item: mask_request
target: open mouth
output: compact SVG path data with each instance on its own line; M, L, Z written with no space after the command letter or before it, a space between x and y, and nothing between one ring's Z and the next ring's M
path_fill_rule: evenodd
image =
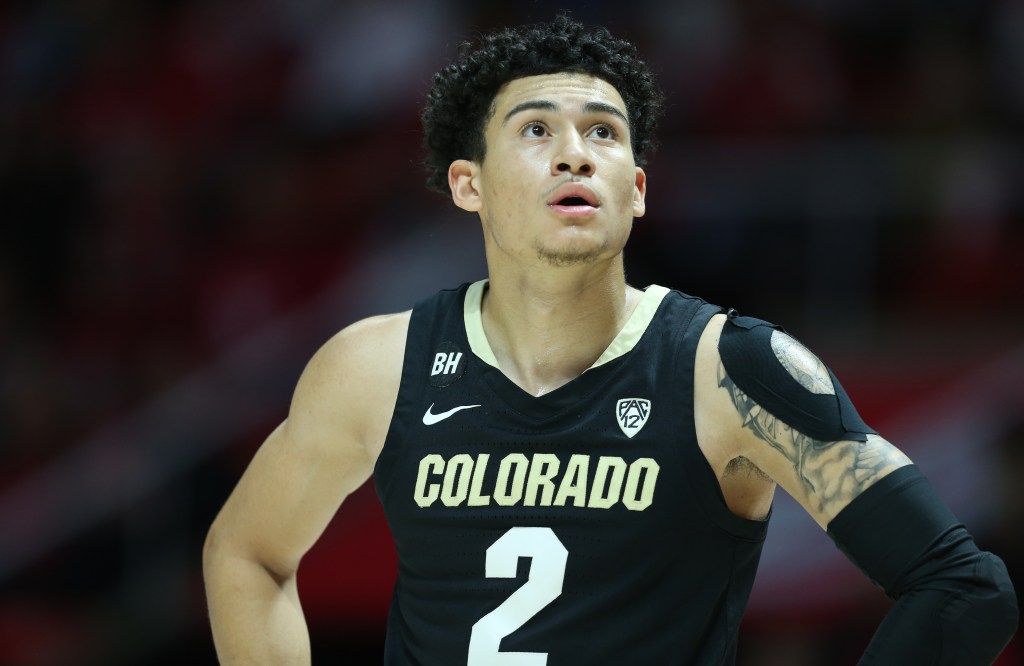
M555 212L561 216L578 217L588 217L594 215L600 207L599 197L586 185L575 183L565 183L557 188L553 193L548 205Z

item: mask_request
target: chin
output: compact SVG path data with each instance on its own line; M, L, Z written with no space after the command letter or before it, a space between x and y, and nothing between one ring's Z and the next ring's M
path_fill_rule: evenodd
M540 244L536 245L537 257L546 264L558 267L569 267L593 263L602 259L607 253L607 243L593 243L581 242L580 238L560 246L549 245L545 246Z
M545 252L538 252L538 258L549 265L556 267L570 267L592 263L598 259L600 255L596 253L567 253Z

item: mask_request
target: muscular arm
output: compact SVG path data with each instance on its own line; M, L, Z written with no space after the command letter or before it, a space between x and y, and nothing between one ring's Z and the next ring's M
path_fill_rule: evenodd
M882 437L872 434L855 439L818 439L802 433L762 406L741 390L725 370L717 348L726 317L719 315L711 320L699 344L696 371L698 436L705 454L725 486L733 470L752 467L759 470L764 481L778 483L824 528L853 499L884 476L912 461ZM809 393L818 396L834 396L836 390L824 365L789 335L778 332L772 336L771 351L788 374Z
M698 413L718 424L701 444L710 450L709 461L742 459L776 480L812 515L849 558L896 601L869 646L861 664L935 664L964 666L990 664L1016 630L1017 612L1012 586L1002 562L990 553L980 551L969 534L905 455L862 423L828 369L804 347L780 330L771 330L769 350L762 346L750 351L731 341L728 354L741 350L740 356L724 363L711 344L701 343L704 356L698 351L698 382L704 399L698 399ZM740 384L761 395L779 416L750 397ZM717 342L723 323L720 317L705 334ZM741 380L726 369L732 363L732 369L754 369ZM846 435L830 439L809 435L831 431ZM761 327L758 339L763 343L768 329ZM839 409L829 415L822 405Z
M755 442L745 433L740 435L746 442L746 458L762 469L773 469L776 479L783 481L784 488L824 527L853 499L885 475L912 462L902 452L878 435L869 434L865 441L842 440L834 441L818 440L803 434L789 426L752 400L731 380L719 359L716 373L718 385L727 393L744 429L756 437ZM793 375L809 390L825 393L834 393L829 376L822 365L822 372L815 374L800 372ZM776 455L773 460L763 448L766 444Z
M301 558L318 539L343 500L369 477L386 432L400 379L408 315L395 315L363 321L339 333L314 355L297 384L287 419L270 435L258 451L209 530L204 550L204 575L212 630L219 659L223 664L307 664L310 660L309 639L297 592L296 575Z

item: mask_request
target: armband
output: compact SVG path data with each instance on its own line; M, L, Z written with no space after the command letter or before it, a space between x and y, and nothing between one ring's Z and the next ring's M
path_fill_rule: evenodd
M906 664L966 666L991 664L1011 638L1018 624L1018 611L1012 583L1003 562L991 553L979 550L970 534L938 496L914 464L892 471L852 500L827 526L828 535L855 565L897 602L884 620L867 649L862 664Z
M724 369L733 383L751 399L787 425L807 436L820 441L856 440L865 442L867 435L877 433L862 420L835 375L827 369L835 393L821 394L810 391L792 376L782 364L772 347L771 341L773 330L785 331L780 327L756 318L740 316L734 310L730 310L719 340L719 353Z

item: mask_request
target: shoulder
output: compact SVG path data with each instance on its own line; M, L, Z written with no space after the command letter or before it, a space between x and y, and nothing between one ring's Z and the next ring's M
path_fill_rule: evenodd
M864 439L866 434L874 432L859 418L835 376L823 361L806 346L779 326L767 321L730 312L713 317L704 334L700 351L703 355L706 372L714 375L716 387L730 394L733 403L741 410L753 408L753 404L766 409L789 426L817 439L834 440L845 438Z
M405 346L411 312L406 312L370 317L351 324L334 335L315 352L303 371L296 388L288 418L289 424L305 423L317 429L346 430L372 450L386 431L400 384Z
M817 439L828 440L851 438L863 440L866 434L875 432L860 420L831 371L811 350L779 326L764 320L739 315L734 311L712 316L702 335L698 349L696 386L698 405L714 404L721 410L739 412L745 425L756 414L765 410L789 426Z
M860 418L836 377L821 359L803 344L780 327L765 321L730 313L722 325L717 346L719 365L719 385L734 396L736 402L756 403L788 426L811 438L823 441L849 439L862 441L875 432Z
M785 385L794 382L803 390L816 395L835 394L835 386L829 370L821 360L804 345L779 326L757 318L741 316L732 311L722 317L717 347L721 363L733 380L743 384L748 377L757 377L759 381Z
M339 331L317 350L305 368L301 381L313 384L317 390L343 391L357 381L372 383L379 377L384 377L396 364L400 369L411 312L407 312L371 317L356 322Z
M723 366L726 373L745 375L754 374L766 378L770 375L777 379L788 377L813 394L835 393L835 389L827 366L809 349L780 326L764 320L738 315L733 311L713 315L702 335L701 352ZM779 370L784 371L784 375L776 374Z
M411 310L398 313L374 316L359 320L342 329L326 342L313 358L321 357L325 360L343 360L357 363L360 359L373 360L380 353L389 353L394 351L394 347L404 345L411 315Z
M346 327L333 336L317 353L328 359L341 359L351 362L367 361L378 362L384 359L378 357L403 351L411 315L411 310L398 313L374 316L360 320Z

